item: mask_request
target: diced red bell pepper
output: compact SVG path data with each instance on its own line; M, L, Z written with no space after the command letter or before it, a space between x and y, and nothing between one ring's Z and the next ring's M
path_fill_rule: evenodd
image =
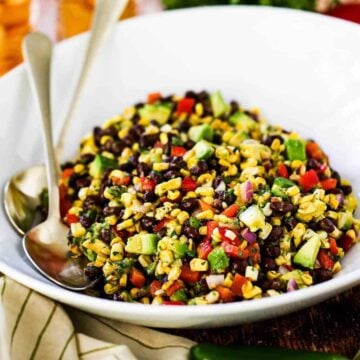
M180 146L172 146L171 149L171 156L177 157L181 157L185 154L187 150L184 147Z
M161 289L161 285L160 281L156 280L153 280L150 285L150 292L153 297L156 296L156 292Z
M210 240L213 232L219 225L217 221L209 221L209 223L208 221L206 225L207 227L207 234L205 239L208 240Z
M247 279L243 276L239 274L235 274L231 288L231 289L234 294L238 296L242 296L242 286L248 282L249 280Z
M191 98L184 98L180 100L177 105L177 110L175 111L179 114L184 113L191 114L194 106L195 104L195 100Z
M329 240L330 250L331 254L336 255L338 254L338 249L336 241L334 238L330 237Z
M189 265L184 263L181 269L180 279L183 281L187 283L193 284L199 281L201 276L201 273L198 271L192 271Z
M284 163L280 163L278 166L277 173L280 177L287 178L289 178L289 174L287 168Z
M62 179L66 179L70 177L74 172L74 169L72 168L68 168L64 169L61 175L61 177Z
M146 279L144 275L143 275L141 271L133 267L130 271L130 281L135 287L139 288L143 287L146 281Z
M161 93L159 92L154 92L156 93L152 93L148 94L147 102L148 104L152 104L156 102L160 99L161 99Z
M120 186L124 185L128 185L130 183L131 179L130 175L125 177L112 177L111 180L113 183L114 184Z
M327 157L317 143L313 142L307 142L306 147L306 152L308 156L308 157L321 161L326 159Z
M182 301L165 301L164 300L163 305L184 305L186 304Z
M153 228L154 232L158 232L165 226L167 222L168 222L173 218L167 217L164 218Z
M253 264L255 264L260 263L261 259L260 248L259 244L256 241L255 243L248 245L248 246L245 250L249 251L248 252L248 258L249 256L252 260Z
M303 188L306 191L308 191L312 189L319 183L319 179L317 173L315 172L316 171L312 169L308 171L301 177L300 176L299 183Z
M183 288L184 287L184 283L183 285L182 281L176 280L166 291L166 295L170 297L171 296L177 291Z
M183 181L182 182L182 189L188 192L190 191L194 191L197 187L197 184L195 180L194 180L190 177L184 177Z
M232 291L228 288L220 285L216 287L215 290L218 291L220 298L221 302L230 302L234 300L234 295Z
M209 239L205 239L198 245L197 250L198 257L202 259L207 259L209 254L212 250L212 246L210 241Z
M327 269L331 270L333 268L334 264L334 262L325 250L321 249L318 256L318 259L320 263L321 267L325 268L323 269Z
M60 185L59 189L60 197L60 213L62 218L65 217L69 210L72 206L72 203L70 198L68 194L67 193L68 188L64 185Z
M239 206L236 204L232 204L223 211L222 214L228 217L235 217L239 210Z
M354 240L349 236L345 234L343 234L339 240L339 243L342 249L343 247L344 251L348 251L352 246L354 242Z
M213 207L209 204L202 200L199 200L199 204L202 211L210 210L214 212L215 212Z
M325 190L328 190L336 188L337 184L337 180L333 178L329 178L321 181L320 182L321 187Z
M141 177L140 179L142 190L147 192L150 191L154 190L155 186L156 186L156 182L152 179L147 178L145 177Z
M219 230L222 240L231 244L232 245L239 246L240 244L240 242L239 237L237 233L231 229L230 229L223 227L219 227Z
M73 214L67 213L65 217L65 222L69 225L73 224L71 223L75 223L79 222L79 217Z
M239 250L240 252L239 246L236 246L229 243L229 242L224 241L221 243L221 247L225 250L223 251L229 256L235 258L239 258Z

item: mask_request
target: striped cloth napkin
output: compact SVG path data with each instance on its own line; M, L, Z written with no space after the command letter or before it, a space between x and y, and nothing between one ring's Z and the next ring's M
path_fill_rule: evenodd
M0 359L5 360L69 360L79 359L84 360L133 360L137 359L142 360L184 360L189 358L189 348L196 343L187 339L162 333L154 330L107 319L61 305L21 285L4 275L0 280Z

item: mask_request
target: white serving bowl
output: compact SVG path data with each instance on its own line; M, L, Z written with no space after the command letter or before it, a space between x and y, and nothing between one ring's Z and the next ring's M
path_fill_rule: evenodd
M233 7L229 6L178 11L143 17L121 23L95 68L77 113L77 120L68 143L67 158L75 153L81 136L106 119L119 112L125 107L143 99L149 92L160 91L164 94L181 93L188 89L221 89L226 98L239 100L246 107L259 106L269 121L297 131L303 136L316 139L329 154L333 167L352 182L356 193L360 190L360 121L360 27L354 24L311 13L262 7ZM285 314L322 301L360 283L360 245L353 247L343 261L344 269L333 279L324 283L277 297L234 303L205 306L151 306L110 301L64 290L43 278L26 259L21 246L21 239L10 226L2 209L0 228L0 270L16 280L56 300L92 313L133 323L155 327L206 327L230 325L260 320ZM0 185L19 170L43 161L38 119L25 74L25 67L21 66L0 80L0 110L2 127L0 146L1 162ZM57 45L53 69L53 93L54 125L57 134L66 110L87 37L83 35Z

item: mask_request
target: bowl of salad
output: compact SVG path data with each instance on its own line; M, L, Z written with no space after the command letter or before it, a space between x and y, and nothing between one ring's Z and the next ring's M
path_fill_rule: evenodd
M86 275L99 281L94 288L83 294L70 292L47 281L32 268L22 253L19 238L2 217L0 270L22 283L59 301L96 314L144 325L163 327L210 327L254 321L284 314L321 301L360 283L357 202L359 188L357 151L360 143L357 114L359 106L356 96L360 87L354 43L360 38L360 29L355 25L323 16L288 10L239 6L176 11L122 22L94 71L79 109L62 163L60 186L63 221L69 226L68 240L70 254L87 259ZM0 81L0 90L5 98L3 110L6 135L1 145L4 158L16 158L3 164L2 182L20 169L42 160L39 135L33 120L36 116L23 67L19 67ZM85 34L57 46L53 68L53 100L55 133L59 129L86 39ZM23 99L23 106L16 105L19 98ZM13 118L21 118L21 126Z

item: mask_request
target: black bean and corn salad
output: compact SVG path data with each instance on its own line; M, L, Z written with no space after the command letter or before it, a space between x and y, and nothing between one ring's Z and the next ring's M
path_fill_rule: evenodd
M147 101L128 108L121 115L109 120L82 141L79 156L74 162L63 165L61 181L61 204L64 220L69 226L69 246L73 256L87 257L86 275L91 278L99 278L97 295L115 300L147 304L194 305L219 303L274 296L328 280L341 269L340 260L357 240L360 224L353 216L357 203L350 184L331 168L327 156L315 141L303 139L296 134L266 123L260 116L258 110L244 110L236 102L226 103L220 93L195 92L189 91L183 97L173 96L163 97L158 93L150 94Z

